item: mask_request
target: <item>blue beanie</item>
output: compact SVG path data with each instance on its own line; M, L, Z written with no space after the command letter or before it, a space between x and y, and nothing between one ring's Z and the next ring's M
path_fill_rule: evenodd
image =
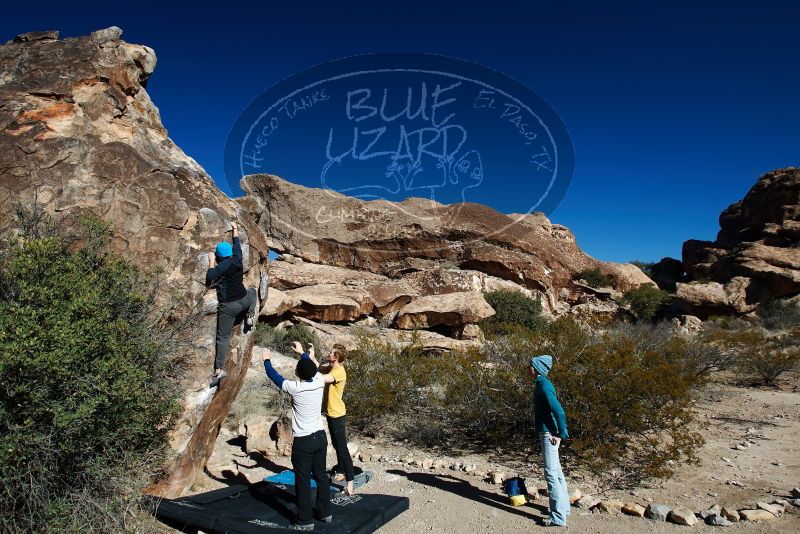
M542 355L531 358L530 363L531 367L538 373L543 376L547 376L552 367L553 361L552 356L548 355Z
M221 242L216 245L215 254L221 258L225 258L229 257L233 255L232 245L227 242Z

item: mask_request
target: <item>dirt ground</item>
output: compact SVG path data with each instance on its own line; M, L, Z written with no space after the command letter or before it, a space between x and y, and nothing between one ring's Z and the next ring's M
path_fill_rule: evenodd
M696 405L699 427L707 442L699 453L700 464L680 467L672 479L645 485L633 491L598 493L587 480L576 474L568 473L569 487L607 499L637 502L645 506L652 501L699 512L715 504L737 508L755 508L756 502L788 497L789 490L800 485L800 392L786 388L782 391L747 388L719 383L710 385ZM500 486L486 482L482 476L448 468L424 469L402 461L443 458L425 451L409 449L400 444L356 439L364 452L389 459L356 464L375 473L375 479L363 488L364 492L408 496L411 509L380 529L384 533L432 532L451 533L523 532L538 529L534 521L546 516L547 500L543 497L522 507L510 506ZM221 435L204 479L194 484L193 492L200 492L232 483L258 482L266 475L290 465L288 458L254 459L242 451L243 440L227 430ZM611 534L677 532L689 528L625 516L586 512L573 508L568 527L569 532ZM463 457L445 457L446 463L476 464L478 473L497 471L527 477L529 486L544 487L536 457L529 462L500 465L491 458L472 455ZM752 533L800 533L800 510L792 508L780 518L758 523L739 523L725 529ZM709 531L715 528L701 523L692 528Z

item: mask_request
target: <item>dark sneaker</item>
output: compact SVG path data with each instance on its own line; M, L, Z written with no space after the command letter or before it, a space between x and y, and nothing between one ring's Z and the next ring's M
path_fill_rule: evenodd
M244 335L245 334L246 334L254 328L255 322L253 318L248 316L243 323L242 330Z
M209 387L212 388L219 386L221 380L227 377L227 373L223 370L219 374L215 374L212 378L211 382Z

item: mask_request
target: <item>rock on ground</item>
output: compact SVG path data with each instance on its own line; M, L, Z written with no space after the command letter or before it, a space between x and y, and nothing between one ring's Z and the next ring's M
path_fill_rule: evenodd
M646 508L636 503L625 503L621 509L621 511L625 514L638 517L644 517L646 510Z
M672 510L669 506L662 504L652 503L647 506L645 513L645 517L652 520L659 521L667 521L669 515Z
M698 519L692 511L681 509L677 509L671 511L668 516L669 521L679 525L689 526L693 526L698 523Z
M774 519L777 517L770 512L762 509L746 509L738 511L742 520L754 522Z

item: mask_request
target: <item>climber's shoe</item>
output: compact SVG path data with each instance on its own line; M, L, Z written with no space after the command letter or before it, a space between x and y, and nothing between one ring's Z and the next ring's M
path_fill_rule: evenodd
M223 370L213 376L209 387L212 388L217 387L220 383L221 380L227 377L227 373Z

